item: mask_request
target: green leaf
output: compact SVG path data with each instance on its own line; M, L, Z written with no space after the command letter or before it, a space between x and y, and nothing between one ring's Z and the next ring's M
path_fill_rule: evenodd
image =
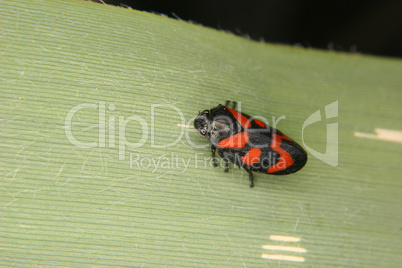
M401 209L401 137L402 65L400 59L394 59L307 49L254 42L223 32L153 14L122 8L80 1L1 1L0 84L0 145L0 217L1 266L87 266L252 267L272 266L301 267L396 267L402 262ZM247 173L232 166L228 174L211 167L209 143L190 126L198 111L209 109L227 100L238 101L242 111L266 120L304 146L309 151L309 162L300 172L286 176L272 176L255 173L255 187L250 190Z

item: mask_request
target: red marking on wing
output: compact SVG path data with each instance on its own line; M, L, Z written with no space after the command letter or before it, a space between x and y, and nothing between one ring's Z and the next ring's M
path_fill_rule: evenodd
M251 122L244 116L240 113L228 107L226 107L233 115L236 119L242 126L245 129L249 129L247 128L251 127Z
M279 153L280 155L279 161L274 165L269 168L268 167L267 173L274 173L279 171L284 170L294 164L294 161L291 155L286 151L280 147L282 142L282 139L284 139L292 141L291 139L286 136L276 135L278 134L272 134L273 138L273 140L271 144L271 148L275 151Z
M217 146L221 148L235 148L240 149L244 147L248 141L249 139L249 133L245 132L242 132L235 134L230 137L223 140L218 143Z
M260 157L262 153L261 149L257 148L253 148L249 150L245 155L241 157L241 161L250 166L260 161Z
M253 119L254 122L263 128L267 127L265 126L267 125L263 122L259 120L255 119Z

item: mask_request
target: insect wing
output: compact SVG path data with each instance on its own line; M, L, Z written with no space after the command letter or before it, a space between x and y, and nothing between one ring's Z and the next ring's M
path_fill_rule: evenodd
M303 148L294 141L276 129L270 128L272 129L251 129L246 132L250 132L250 136L249 141L246 147L247 151L241 159L243 163L250 166L255 171L277 175L281 175L293 173L301 169L306 163L307 159L307 155Z

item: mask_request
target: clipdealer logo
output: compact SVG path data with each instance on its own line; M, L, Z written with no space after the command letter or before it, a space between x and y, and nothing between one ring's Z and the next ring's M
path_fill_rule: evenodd
M306 150L311 154L318 159L331 166L336 167L338 164L338 122L334 123L330 123L326 124L326 149L325 153L321 153L307 145L304 138L304 134L305 128L315 123L319 122L323 120L321 116L321 110L317 110L307 118L303 124L302 129L302 138L303 144ZM338 118L338 100L325 106L324 110L325 112L325 119Z
M108 104L104 101L100 101L97 103L84 103L76 105L67 112L64 123L64 128L66 137L71 144L81 149L96 148L118 148L118 160L126 160L127 150L129 150L130 160L130 167L136 167L141 163L145 166L151 167L163 162L161 162L151 157L141 157L141 154L132 151L144 146L150 138L150 148L163 149L177 145L184 138L191 147L196 148L206 148L210 146L209 143L197 144L190 139L191 127L196 116L195 115L187 120L181 110L176 106L169 104L150 104L150 120L147 121L144 116L137 114L133 114L129 116L117 115L114 113L116 109L116 105L112 103ZM301 132L304 148L312 155L325 163L334 167L338 166L338 122L326 124L326 152L322 153L314 149L312 145L308 145L305 141L304 131L307 127L323 120L321 116L321 110L319 109L309 116L303 124ZM178 115L176 124L178 126L178 133L175 139L171 141L158 143L156 132L155 123L157 116L157 109L166 113L167 109ZM88 112L97 114L91 114L93 118L97 118L97 123L90 126L97 129L97 139L92 141L82 141L74 130L75 120L79 114ZM324 107L325 115L325 119L338 117L338 100L329 104ZM136 125L139 130L135 135L127 138L126 131L129 124ZM282 120L287 118L283 115L278 118L272 117L273 128ZM187 168L190 160L177 160L175 155L175 163L183 163L183 166ZM259 116L254 116L269 125L268 119ZM165 166L170 166L174 164L170 163L170 165L165 164ZM204 161L209 161L206 157Z

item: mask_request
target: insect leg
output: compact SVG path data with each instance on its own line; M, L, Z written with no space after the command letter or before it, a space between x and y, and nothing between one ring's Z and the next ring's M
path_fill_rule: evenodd
M229 169L228 164L229 166L228 159L224 158L225 163L225 167L224 172L227 173Z
M248 168L244 167L244 168L248 173L249 174L250 188L253 188L254 186L253 176L252 171Z
M216 152L216 148L212 145L211 144L211 148L212 156L213 165L216 169L217 166L215 154Z
M237 105L237 103L238 102L234 101L232 103L232 109L235 109ZM230 102L228 99L225 103L225 106L227 106L231 103Z

